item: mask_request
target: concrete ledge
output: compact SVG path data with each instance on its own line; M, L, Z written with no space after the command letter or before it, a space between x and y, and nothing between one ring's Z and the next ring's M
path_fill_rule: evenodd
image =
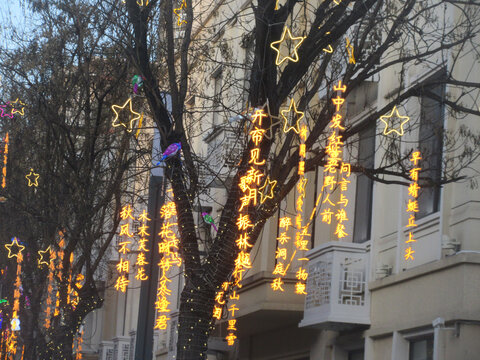
M368 286L371 292L387 287L419 277L436 272L445 270L445 269L465 264L476 264L480 265L480 253L459 252L455 255L450 256L443 259L434 261L411 269L406 270L401 273L396 274L370 282Z

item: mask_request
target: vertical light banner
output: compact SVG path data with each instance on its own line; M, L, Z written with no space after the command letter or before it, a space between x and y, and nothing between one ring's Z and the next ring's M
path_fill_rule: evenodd
M346 209L348 202L348 198L344 195L348 189L348 184L352 181L348 180L351 174L351 167L349 163L343 161L343 142L341 133L346 129L343 125L343 118L339 111L345 100L341 95L348 89L339 80L338 84L333 86L334 91L337 91L337 97L332 99L336 111L330 122L331 134L328 139L326 150L327 158L327 163L324 169L324 182L322 188L322 192L327 191L322 204L326 204L324 211L320 214L322 217L322 221L328 224L332 224L332 218L336 219L336 227L334 233L339 240L349 235L346 231L346 227L344 223L348 220ZM340 190L340 196L336 203L331 198L338 187Z
M70 264L69 273L68 283L67 294L67 304L70 304L71 302L71 298L73 294L72 282L72 278L73 266L74 256L73 251L70 255L70 259L69 264Z
M20 308L20 300L21 278L20 278L22 266L23 258L22 251L26 248L18 243L18 239L14 237L11 244L5 246L9 252L8 256L9 258L16 257L17 262L16 273L16 279L14 285L14 293L12 311L11 328L11 332L6 341L7 346L6 353L10 354L13 359L17 351L17 331L20 331L20 322L18 313ZM18 248L18 252L12 252L12 247Z
M117 291L120 291L125 293L130 281L129 281L128 277L130 270L130 262L127 258L128 254L131 250L129 246L131 245L132 241L129 240L134 236L130 231L130 220L134 220L132 213L133 210L130 205L125 205L122 209L120 213L120 219L126 223L120 225L120 231L119 236L122 241L118 243L119 249L118 249L120 261L116 266L118 274L118 277L114 286ZM125 239L121 239L124 235Z
M260 187L261 179L264 175L260 170L266 161L261 159L261 143L264 137L266 130L262 128L262 120L268 116L263 109L256 109L254 113L251 117L252 127L249 134L251 142L255 145L250 152L249 164L250 168L246 171L245 175L241 177L238 186L243 194L240 198L239 216L236 223L239 234L236 244L239 251L235 263L235 267L232 275L233 279L232 289L234 293L229 296L233 301L227 309L229 317L226 340L228 346L233 346L236 339L236 325L235 312L239 310L237 302L239 297L235 290L242 287L241 282L243 278L243 273L248 269L252 267L250 256L250 250L253 246L249 241L248 232L253 225L249 216L249 209L257 205L259 190L263 190L260 201L261 203L265 202L267 198L273 197L273 188L276 182L273 182L267 177L264 184ZM214 306L214 317L218 318L222 314L218 310L218 306Z
M272 291L284 291L283 287L284 283L282 277L286 275L286 271L289 266L285 264L288 258L288 252L287 245L290 239L288 235L288 228L293 225L290 217L286 216L279 219L279 223L278 225L281 230L279 235L276 240L277 240L276 254L275 256L276 260L276 264L274 269L271 275L277 275L271 284Z
M145 208L142 213L138 218L138 221L140 221L140 225L138 229L138 234L140 238L139 240L137 260L136 259L137 272L135 277L137 280L144 281L148 279L148 275L146 275L145 270L145 265L148 265L148 262L146 260L146 254L149 250L147 249L146 245L148 241L147 237L151 235L147 231L149 227L146 223L151 220L147 216L148 214Z
M161 241L158 245L161 258L159 265L161 271L155 304L156 314L154 329L164 330L167 329L167 321L171 319L167 316L172 310L168 308L171 302L167 299L171 295L171 291L168 287L168 283L172 281L168 278L167 273L173 265L179 267L183 263L178 253L179 247L179 240L176 232L178 225L176 221L177 213L175 204L173 200L173 192L170 188L167 192L168 199L160 210L160 216L163 220L162 227L160 233Z
M83 287L83 283L82 283L85 278L83 274L77 274L75 281L75 286L72 293L72 299L71 303L74 310L75 309L79 302L79 295L77 291L77 289L81 289Z
M303 225L304 202L306 195L306 188L307 180L305 176L306 142L308 131L306 124L302 124L300 130L299 137L300 135L299 156L298 171L299 179L296 186L297 193L296 208L296 214L295 225L297 229L295 239L295 250L294 254L301 253L304 255L307 250L308 252L308 237L310 237L308 230L309 224ZM297 258L301 265L300 265L296 273L297 281L295 285L295 293L297 294L306 295L306 282L308 275L305 264L309 260L304 256Z
M407 261L414 260L414 255L415 251L412 247L413 243L418 241L413 237L413 229L410 229L417 226L415 222L415 214L419 211L418 204L418 192L420 188L418 184L418 175L422 168L416 166L421 158L420 151L416 151L412 153L412 156L409 160L413 163L413 167L410 171L410 177L413 182L409 185L408 192L410 197L408 200L406 211L409 215L408 223L405 228L409 229L408 238L405 242L406 246L404 255L404 259Z
M56 296L55 307L54 312L54 316L58 316L60 313L60 297L59 286L62 282L63 280L63 262L64 256L65 240L63 236L63 232L59 231L60 240L58 246L59 246L59 250L57 251L56 258L58 259L57 266L58 281L59 283L57 287Z
M49 262L48 284L47 287L46 303L45 316L45 321L44 328L49 329L51 325L51 309L52 301L51 296L53 292L53 284L55 268L54 259L54 252L52 251L50 252L52 257Z
M79 334L78 338L77 339L77 344L75 360L80 360L83 358L82 353L83 335L83 329L82 329Z
M2 176L2 181L1 185L3 189L4 188L6 187L7 165L8 156L9 140L9 134L7 131L4 141L5 142L4 149L3 159Z

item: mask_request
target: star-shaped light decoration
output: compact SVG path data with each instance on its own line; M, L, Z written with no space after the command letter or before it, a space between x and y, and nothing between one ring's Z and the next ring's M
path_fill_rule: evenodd
M33 187L38 187L38 180L40 175L37 173L35 173L33 169L30 169L30 173L25 176L28 181L28 186L30 187L35 186Z
M6 244L5 247L8 251L9 252L8 257L9 258L21 256L21 252L25 249L25 246L21 245L18 243L18 239L15 237L13 238L12 239L12 243L10 244ZM18 250L16 251L15 251L11 248L14 247Z
M380 120L386 125L382 134L387 135L393 132L400 136L404 136L404 131L403 126L411 119L407 116L402 116L400 115L396 106L395 105L391 112L387 115L380 116ZM392 117L400 119L399 131L391 126L391 121Z
M46 250L42 250L38 251L39 257L39 258L38 262L39 266L43 264L47 265L53 260L51 246L49 246ZM45 260L45 253L46 255L48 251L48 256L49 261Z
M12 108L11 110L11 114L19 113L19 114L23 116L24 114L24 109L26 104L20 101L18 97L15 101L9 103ZM17 104L17 102L19 106L15 105L14 107L14 104ZM22 110L19 110L20 109Z
M304 117L304 113L297 110L296 105L294 99L291 99L288 110L281 110L280 113L284 120L284 125L283 129L284 133L288 133L291 129L292 130L298 134L300 133L300 127L299 123L302 118ZM286 114L291 113L292 111L292 107L293 109L293 116L297 115L297 118L295 122L295 125L292 126L289 121Z
M346 47L349 57L349 64L354 64L356 63L354 55L354 48L352 44L351 44L349 39L347 36L346 41Z
M112 123L112 126L115 127L121 126L125 127L127 132L132 132L133 128L133 125L136 120L140 120L143 116L141 114L134 111L132 107L132 102L130 97L122 106L116 105L112 105L112 109L115 114L115 117ZM131 117L130 122L129 120L128 125L123 122L119 121L119 111L120 109L124 109L127 105L128 103L129 105L129 110L132 116Z
M299 56L297 51L300 46L306 37L299 36L301 37L293 37L288 27L284 27L284 29L280 40L272 42L270 45L271 48L277 52L276 61L277 66L283 63L284 61L289 60L293 62L299 62ZM280 47L282 43L287 35L291 42L297 42L292 52L293 56L288 55L288 56L281 57ZM278 47L274 46L278 44Z
M186 9L187 6L186 1L187 0L182 0L181 6L179 8L175 8L173 11L177 17L177 25L180 26L184 23L185 23L186 25L187 21L183 19L183 17L181 13L182 9Z
M277 181L276 180L272 181L271 182L269 176L267 176L267 177L264 184L259 188L258 187L258 191L260 194L260 202L263 204L268 198L273 199L274 195L274 189L277 183Z
M6 116L10 118L13 118L14 115L9 111L6 108L7 105L0 105L0 118L2 118Z

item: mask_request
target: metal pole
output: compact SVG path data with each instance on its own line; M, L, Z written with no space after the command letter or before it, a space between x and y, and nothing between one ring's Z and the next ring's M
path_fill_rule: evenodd
M148 265L146 265L146 271L149 280L141 282L141 286L135 349L135 360L151 360L153 355L153 338L155 310L154 306L158 281L158 271L159 253L156 246L158 242L158 230L161 226L160 209L164 202L165 198L165 190L166 182L164 176L156 176L152 175L150 179L149 189L148 210L149 215L152 220L151 232L147 248L150 251L147 253Z

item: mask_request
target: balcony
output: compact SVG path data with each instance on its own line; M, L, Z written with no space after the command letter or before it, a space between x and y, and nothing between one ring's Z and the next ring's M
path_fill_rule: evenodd
M330 242L321 245L309 251L306 256L310 259L309 266L309 276L307 282L307 295L305 301L304 317L298 326L303 327L312 327L339 331L364 327L370 325L370 297L368 289L369 259L369 245L363 244L336 242Z

